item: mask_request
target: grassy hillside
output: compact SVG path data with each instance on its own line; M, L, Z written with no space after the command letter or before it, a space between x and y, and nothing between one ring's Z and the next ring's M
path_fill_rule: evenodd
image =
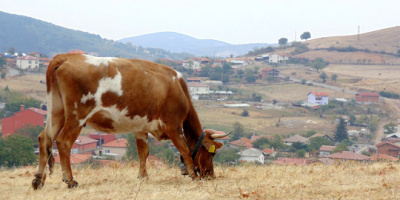
M149 180L140 180L136 178L138 171L138 164L127 164L115 164L97 169L86 167L79 169L73 169L75 178L80 184L78 188L70 189L61 181L62 177L60 167L56 165L55 174L47 178L45 186L41 190L35 191L31 188L31 182L36 169L32 167L21 168L13 170L0 170L0 182L1 188L0 199L116 199L240 199L248 197L248 199L397 199L400 195L399 175L400 163L376 163L364 165L357 164L351 165L339 165L327 166L316 164L305 166L282 166L274 165L264 166L216 167L216 179L209 181L193 181L189 178L181 176L178 168L153 165L149 165Z
M13 47L15 48L16 52L22 52L26 53L33 52L39 52L51 56L58 53L64 53L73 49L80 49L87 52L91 52L99 54L101 56L118 56L132 58L138 58L150 60L154 60L160 58L183 59L189 55L187 54L181 54L171 53L161 49L147 48L126 44L102 38L101 36L76 30L72 30L39 20L28 17L10 14L4 12L0 12L0 22L1 26L0 33L0 52L7 52L8 48Z

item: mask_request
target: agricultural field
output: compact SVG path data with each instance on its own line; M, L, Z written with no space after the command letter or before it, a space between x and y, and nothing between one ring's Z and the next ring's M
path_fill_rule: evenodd
M256 165L245 165L233 167L217 166L215 170L216 179L208 180L193 181L188 177L182 176L178 167L171 167L152 164L148 165L149 179L136 179L139 168L138 163L126 163L122 164L114 163L107 167L98 168L87 166L73 169L75 179L79 182L79 187L67 190L67 185L62 182L61 167L57 165L53 175L47 178L44 186L41 190L34 191L31 184L36 168L32 167L19 168L11 170L0 170L0 199L86 199L216 199L331 199L396 199L400 196L399 173L400 163L383 163L336 165L324 165L316 163L304 166Z

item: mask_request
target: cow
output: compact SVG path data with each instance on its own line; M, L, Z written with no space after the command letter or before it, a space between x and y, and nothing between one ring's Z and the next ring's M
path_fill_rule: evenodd
M166 66L142 60L107 57L98 57L82 54L59 54L52 59L46 73L47 98L48 112L46 126L38 136L39 146L39 153L38 170L32 182L34 190L43 187L46 176L46 162L49 167L49 175L53 173L54 159L52 152L52 145L55 140L59 151L63 175L63 181L71 188L78 186L78 182L73 179L70 162L70 154L72 145L80 133L81 129L87 125L99 131L116 134L133 132L135 135L140 164L138 178L148 177L146 169L146 160L149 154L148 137L149 133L159 140L170 139L180 153L188 174L193 180L215 178L212 160L217 150L224 145L214 140L223 137L228 134L219 134L209 130L203 130L197 114L191 101L187 85L180 73Z

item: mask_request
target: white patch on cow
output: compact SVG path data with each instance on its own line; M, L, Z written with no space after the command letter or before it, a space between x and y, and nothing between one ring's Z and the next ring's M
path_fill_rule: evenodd
M143 134L141 134L135 133L136 139L139 139L145 142L145 143L149 143L148 142L147 132Z
M89 92L88 94L82 96L81 101L81 103L85 103L87 100L94 99L96 105L86 117L86 118L79 120L81 126L90 118L97 112L105 109L103 106L101 99L102 95L107 92L113 92L120 96L122 96L123 93L121 84L122 82L122 78L121 74L117 69L117 74L113 77L107 77L103 78L99 81L99 85L94 95ZM113 108L106 108L109 109L113 110ZM122 112L120 111L115 111L118 112ZM117 109L115 108L115 110L119 110Z
M176 71L175 71L177 74L177 78L179 79L183 78L182 74L180 72Z
M78 107L78 103L76 101L74 104L75 109L79 108Z
M84 55L86 58L85 62L92 65L96 66L100 66L103 65L107 67L109 64L110 61L111 63L114 59L118 59L114 57L97 57L88 55Z
M86 104L86 101L94 98L94 96L90 91L87 95L83 95L80 102L84 104L85 102Z

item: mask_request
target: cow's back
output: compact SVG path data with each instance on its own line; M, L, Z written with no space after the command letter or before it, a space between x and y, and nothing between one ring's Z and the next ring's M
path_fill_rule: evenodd
M61 96L65 109L65 115L78 120L81 127L87 123L99 131L120 133L131 132L162 132L162 128L167 124L176 123L182 123L191 107L190 99L187 95L186 86L182 87L182 78L180 74L171 68L161 65L141 60L132 59L110 58L100 58L78 54L63 54L55 57L50 64L47 74L48 86L48 92L56 86Z

